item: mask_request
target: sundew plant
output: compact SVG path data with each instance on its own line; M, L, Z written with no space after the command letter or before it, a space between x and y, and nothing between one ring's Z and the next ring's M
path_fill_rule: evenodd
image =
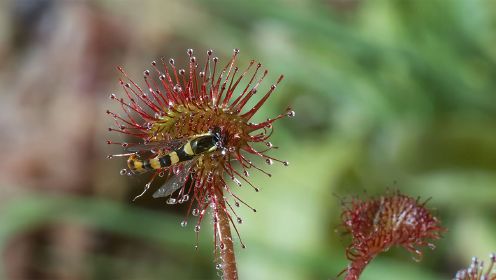
M277 79L252 107L246 105L258 91L269 71L253 60L245 68L239 69L236 62L240 50L235 49L230 60L221 68L219 58L213 56L213 50L207 50L205 62L200 63L191 49L187 49L188 69L178 69L174 59L151 62L152 71L144 70L144 85L140 86L128 77L123 68L117 67L124 77L120 80L122 95L111 94L109 98L121 106L121 112L106 111L115 120L115 126L108 129L135 138L136 142L119 142L108 140L108 144L116 144L124 147L125 153L112 155L108 157L123 156L128 157L128 169L121 170L122 175L150 173L150 178L141 196L145 194L157 178L167 178L153 195L157 198L166 196L168 204L185 203L189 205L186 217L180 224L186 228L190 214L198 217L194 229L198 236L202 221L207 213L212 212L214 238L220 261L217 267L223 271L225 279L237 279L237 272L230 226L236 231L243 248L244 244L235 225L243 221L234 208L244 205L256 212L251 206L235 194L235 188L246 185L258 192L259 188L250 183L249 176L252 169L271 175L260 166L255 158L260 158L268 165L278 162L287 167L289 163L270 156L269 152L276 147L270 141L274 122L284 117L292 117L296 114L289 108L284 113L257 123L251 122L252 118L276 89L283 76Z

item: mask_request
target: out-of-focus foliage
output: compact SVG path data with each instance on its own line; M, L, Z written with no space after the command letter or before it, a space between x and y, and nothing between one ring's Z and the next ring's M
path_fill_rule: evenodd
M81 279L216 279L208 221L204 223L198 251L194 251L195 239L192 227L179 227L185 209L167 206L164 200L143 199L131 204L130 199L141 191L146 178L124 178L118 175L125 160L105 160L105 155L115 151L105 145L106 129L111 123L105 113L108 93L118 90L116 65L123 65L137 82L150 61L162 56L174 56L179 64L186 60L185 48L193 47L199 54L212 47L220 58L227 59L233 48L240 48L242 63L257 58L270 70L268 79L274 80L281 72L287 77L258 116L262 119L277 114L291 104L297 117L277 123L274 144L280 147L274 154L291 162L290 167L269 166L272 177L251 174L262 190L258 194L247 188L238 190L258 212L240 209L244 222L239 228L248 248L237 252L240 279L331 279L347 264L343 253L350 237L340 235L340 196L381 194L393 188L411 196L432 197L429 205L449 230L433 252L427 251L422 262L416 263L400 250L392 250L369 265L361 279L449 279L475 255L484 256L496 249L496 9L496 2L488 0L430 1L370 1L348 0L310 1L157 1L98 1L14 0L0 2L0 189L0 242L3 259L0 273L11 279L47 278L60 279L68 275Z

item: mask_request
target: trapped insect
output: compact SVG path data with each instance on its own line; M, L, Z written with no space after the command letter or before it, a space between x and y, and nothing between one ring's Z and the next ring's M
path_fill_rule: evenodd
M127 161L129 169L133 174L141 174L146 172L159 170L163 174L167 171L172 170L171 175L166 181L153 195L154 198L165 197L169 196L184 185L187 181L192 167L199 163L201 165L204 156L215 156L213 153L219 150L221 154L226 154L226 138L222 135L222 131L220 127L214 127L206 133L195 135L186 139L172 139L168 141L154 141L143 144L138 144L128 147L127 150L134 153L129 156ZM154 151L157 155L148 159L139 159L139 153L143 151ZM148 183L145 190L139 195L135 199L143 195L149 189ZM130 174L126 169L122 173Z

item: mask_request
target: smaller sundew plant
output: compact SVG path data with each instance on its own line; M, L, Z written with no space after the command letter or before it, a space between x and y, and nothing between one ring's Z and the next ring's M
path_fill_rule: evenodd
M484 262L475 257L472 258L472 262L468 268L458 271L454 279L452 280L496 280L496 269L495 265L496 261L496 254L492 253L489 257L489 263L486 268Z
M272 176L254 162L255 157L262 158L269 166L275 161L287 166L288 162L277 159L268 155L271 150L278 148L269 141L273 131L272 123L284 117L292 117L296 114L289 108L282 114L258 123L251 120L274 91L283 78L282 74L258 100L252 107L247 107L249 102L257 93L262 82L268 76L268 70L262 70L262 65L253 60L241 71L236 64L239 50L235 49L230 60L221 69L218 57L213 57L213 50L207 51L205 63L201 66L191 49L187 49L188 59L187 69L177 69L174 59L151 62L152 70L144 70L144 87L132 81L122 67L117 67L124 77L119 80L124 92L120 95L112 93L109 98L121 107L120 113L107 110L107 114L113 118L115 125L108 130L120 133L137 140L126 142L119 142L108 140L107 143L120 145L125 149L125 153L112 155L108 157L123 156L128 157L128 169L121 170L121 175L133 175L147 172L151 175L141 196L161 177L166 177L165 183L154 193L153 197L168 197L167 204L189 203L185 219L180 224L185 227L190 214L198 217L194 229L198 236L200 225L208 209L212 209L215 247L222 251L227 248L232 248L230 225L235 229L243 248L244 247L235 224L243 222L234 209L244 204L255 212L257 211L236 195L233 187L240 187L245 184L257 191L260 190L249 181L249 172L252 168L269 176ZM234 255L220 258L231 258L234 262Z
M441 238L441 233L446 230L441 227L439 221L425 206L426 202L421 202L417 199L396 192L375 198L366 199L352 198L350 202L346 204L341 216L345 232L350 234L352 238L351 244L346 248L346 255L350 262L347 268L339 274L346 273L345 280L357 280L365 268L377 255L388 250L392 247L399 245L415 255L414 259L418 261L423 257L420 248L426 246L434 250L435 246L432 241Z

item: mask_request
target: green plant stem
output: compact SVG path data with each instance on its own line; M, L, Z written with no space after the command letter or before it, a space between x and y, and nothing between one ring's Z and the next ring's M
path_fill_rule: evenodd
M222 267L224 280L237 280L238 278L232 235L231 236L230 220L227 213L221 209L226 209L225 204L225 200L221 189L218 193L218 205L221 210L217 212L218 218L219 235L218 236L219 241L217 246L219 247L220 257L220 263Z

